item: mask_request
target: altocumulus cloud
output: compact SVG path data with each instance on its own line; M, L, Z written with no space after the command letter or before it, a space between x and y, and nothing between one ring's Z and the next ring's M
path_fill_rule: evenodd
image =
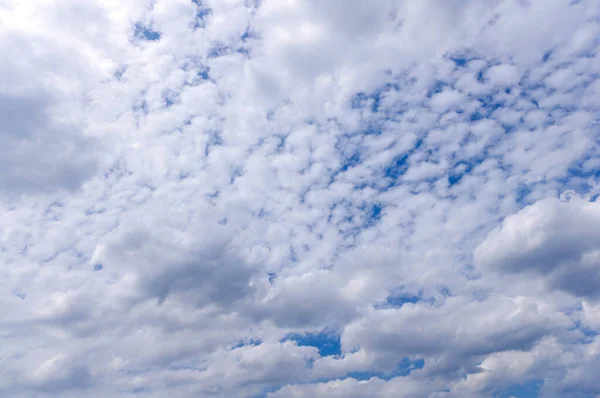
M0 396L21 397L589 397L600 396L600 180L600 3L595 0L328 1L232 0L0 0L0 307Z

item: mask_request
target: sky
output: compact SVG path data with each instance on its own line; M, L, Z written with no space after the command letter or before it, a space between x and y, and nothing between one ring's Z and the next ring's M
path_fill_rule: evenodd
M140 397L341 398L600 397L600 0L0 0L0 357L0 396L18 398Z

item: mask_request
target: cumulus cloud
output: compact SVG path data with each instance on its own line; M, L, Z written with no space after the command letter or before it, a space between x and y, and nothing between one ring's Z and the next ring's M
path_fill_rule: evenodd
M102 65L90 65L90 62L98 61L96 54L90 53L92 45L82 36L70 36L66 30L52 30L54 16L73 11L68 6L61 10L49 10L49 20L33 29L40 17L35 10L36 5L19 7L11 2L0 13L2 27L1 52L7 54L0 69L0 116L3 122L0 130L3 171L0 176L0 184L5 194L48 192L59 190L73 191L95 172L98 162L98 149L101 144L87 129L86 117L82 111L87 107L86 91L93 89L95 80L101 80ZM89 18L94 18L95 9L81 9ZM41 6L37 11L42 13L45 8ZM88 27L92 30L97 23Z
M600 9L596 1L469 1L163 0L90 1L0 0L0 127L0 304L4 310L0 325L0 395L19 397L368 397L596 396L600 391L595 370L600 365L599 236L600 155L598 147Z
M476 249L474 255L475 263L482 267L488 267L503 272L530 274L535 274L545 277L550 288L562 290L581 297L596 297L599 285L598 270L600 247L600 231L597 226L600 219L600 207L598 203L575 199L566 203L553 198L539 201L506 218L498 229L492 231Z

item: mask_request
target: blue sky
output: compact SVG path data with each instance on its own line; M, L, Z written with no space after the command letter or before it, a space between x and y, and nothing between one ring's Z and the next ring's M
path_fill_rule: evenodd
M594 370L600 366L600 122L600 4L593 0L420 0L329 0L98 0L86 1L0 0L0 53L8 55L0 67L0 301L4 310L0 325L0 396L23 397L406 397L586 398L600 396L600 383Z

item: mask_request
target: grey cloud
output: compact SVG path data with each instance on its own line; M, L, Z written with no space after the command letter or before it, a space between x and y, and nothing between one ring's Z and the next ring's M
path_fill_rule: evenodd
M6 56L0 68L0 162L2 168L0 175L0 192L12 195L24 193L47 193L57 191L73 191L96 172L100 142L85 134L84 114L73 114L83 108L76 97L83 94L70 87L80 74L94 80L79 57L74 58L65 48L64 43L54 43L14 32L5 32L0 42L0 51ZM40 52L39 48L49 48Z
M228 308L238 301L252 294L254 290L251 283L258 270L248 265L222 237L206 237L206 241L198 240L191 244L179 244L139 228L134 231L125 232L119 241L112 241L95 261L101 261L107 270L118 272L129 270L135 277L134 291L131 292L136 301L143 301L155 298L161 303L170 298L183 301L195 306L220 305Z
M299 398L303 397L328 398L361 398L365 397L400 398L417 398L427 396L436 390L436 384L427 382L422 380L413 380L401 377L395 378L387 382L381 379L375 377L365 381L360 381L353 378L311 384L289 385L273 393L268 394L268 398Z
M578 296L597 296L600 286L600 278L597 271L600 247L600 205L595 202L587 202L577 197L566 203L562 202L557 199L545 199L527 207L517 213L506 218L501 226L489 233L485 240L478 245L474 253L474 261L477 266L487 269L510 273L536 274L547 278L548 287L562 290Z
M95 381L90 369L83 360L84 358L71 356L63 353L54 353L54 355L36 358L36 363L30 363L31 368L25 369L21 374L15 373L11 374L13 378L9 384L0 383L0 392L9 396L68 396L71 394L84 394L95 385ZM20 361L15 360L15 365Z
M324 325L332 326L345 323L357 315L357 303L350 297L345 297L339 290L340 284L344 282L329 271L323 270L318 270L296 277L290 277L280 281L276 280L264 299L248 307L248 313L260 319L269 319L279 326L286 328L309 328Z
M19 126L25 128L40 128L41 133L28 137L7 137L1 145L0 163L3 167L0 177L1 190L9 194L32 193L47 193L59 190L73 191L79 188L81 183L93 175L97 169L96 150L94 140L79 137L76 131L63 130L47 124L24 123Z
M183 263L151 264L149 270L140 275L140 288L148 295L159 298L160 303L171 295L186 298L197 305L217 304L228 306L252 293L253 289L249 284L251 277L256 273L241 260L222 252L201 252L188 255Z
M23 138L29 138L35 134L41 129L43 129L48 120L46 113L46 109L51 99L44 96L38 96L6 95L0 94L0 118L2 122L0 129L0 134L4 140L16 137Z
M483 357L491 353L516 350L529 351L537 341L561 327L568 327L570 321L565 317L530 299L520 298L511 299L495 296L483 301L470 301L463 298L449 298L446 303L438 306L422 303L403 305L400 309L374 310L362 319L347 326L342 335L342 343L345 353L358 348L380 356L379 362L394 366L399 357L425 358L425 366L423 371L433 375L447 375L454 372L477 372L477 365Z

